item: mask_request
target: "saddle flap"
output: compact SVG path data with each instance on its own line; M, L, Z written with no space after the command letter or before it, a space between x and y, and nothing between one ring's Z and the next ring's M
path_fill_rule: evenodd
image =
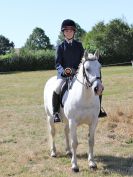
M60 99L60 103L62 107L64 106L62 100L65 93L68 89L68 82L64 82L61 88Z

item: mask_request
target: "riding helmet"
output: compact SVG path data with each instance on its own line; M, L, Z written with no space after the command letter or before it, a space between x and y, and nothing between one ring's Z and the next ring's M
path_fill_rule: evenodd
M61 30L62 32L66 29L71 29L75 31L76 31L76 25L74 21L70 19L67 19L63 21L61 26Z

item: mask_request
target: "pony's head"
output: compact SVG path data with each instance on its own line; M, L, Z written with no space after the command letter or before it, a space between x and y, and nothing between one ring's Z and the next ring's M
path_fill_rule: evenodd
M83 76L85 80L86 85L90 87L92 87L92 90L93 88L95 94L100 95L101 95L103 90L104 90L104 88L101 81L101 65L98 60L99 58L99 51L97 50L94 54L90 53L89 53L86 51L85 50L84 56L82 62L82 68Z

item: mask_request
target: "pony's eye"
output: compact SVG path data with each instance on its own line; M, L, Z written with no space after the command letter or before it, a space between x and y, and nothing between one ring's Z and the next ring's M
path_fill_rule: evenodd
M91 70L88 68L86 68L86 71L89 72Z

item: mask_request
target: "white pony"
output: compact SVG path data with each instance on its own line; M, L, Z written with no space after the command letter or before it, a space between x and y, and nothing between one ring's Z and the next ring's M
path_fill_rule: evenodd
M76 130L78 125L85 123L85 124L89 125L89 142L88 161L90 168L96 168L97 166L94 160L93 154L94 138L95 130L97 125L100 108L99 95L101 95L103 90L103 86L100 79L100 70L101 66L99 62L98 63L99 53L97 50L94 55L89 53L85 52L83 59L79 67L79 69L77 75L73 78L72 85L71 89L66 92L63 98L63 100L64 108L60 107L60 114L63 121L65 125L66 149L66 153L69 154L72 152L72 160L71 158L72 169L74 172L78 172L79 170L77 163L76 151L78 143L77 136L77 132ZM52 96L54 88L54 86L56 82L56 76L50 78L47 82L44 89L44 98L45 110L47 115L49 126L51 138L51 156L54 157L56 156L56 150L54 138L55 136L55 128L56 124L54 122L52 115ZM69 142L69 130L70 132L71 143L71 147L70 149Z

